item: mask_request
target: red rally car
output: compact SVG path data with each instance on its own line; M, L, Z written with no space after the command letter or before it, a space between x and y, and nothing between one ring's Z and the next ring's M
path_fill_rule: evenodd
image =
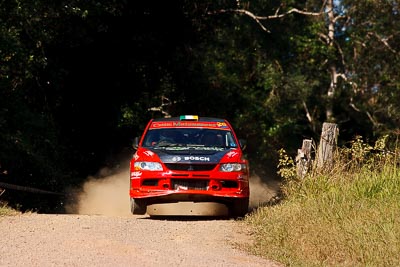
M243 147L230 124L227 120L218 118L200 117L193 115L186 115L178 117L154 119L149 121L141 138L137 138L134 146L136 151L130 162L130 187L131 213L136 214L165 215L213 215L226 212L229 216L243 216L248 212L249 200L249 165L242 152Z

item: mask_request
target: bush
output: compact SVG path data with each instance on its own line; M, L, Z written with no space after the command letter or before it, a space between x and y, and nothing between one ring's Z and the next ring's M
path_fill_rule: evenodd
M248 249L252 252L281 262L287 265L302 266L400 266L400 260L398 256L400 252L400 173L397 149L390 151L385 150L385 143L388 137L384 136L372 146L365 144L360 136L353 140L348 148L341 148L337 150L332 169L320 171L314 168L302 180L293 175L295 167L292 160L282 152L279 172L284 179L282 190L284 197L280 204L270 207L262 207L246 218L246 222L253 226L256 234L255 246Z

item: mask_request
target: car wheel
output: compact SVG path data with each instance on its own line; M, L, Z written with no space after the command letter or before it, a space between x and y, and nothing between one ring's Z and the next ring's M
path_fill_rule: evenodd
M147 207L146 201L141 199L137 199L131 198L130 203L131 201L131 213L134 214L138 215L142 215L146 213Z
M230 212L233 217L244 217L247 213L249 209L249 198L243 198L239 199L235 199L232 204L230 208Z

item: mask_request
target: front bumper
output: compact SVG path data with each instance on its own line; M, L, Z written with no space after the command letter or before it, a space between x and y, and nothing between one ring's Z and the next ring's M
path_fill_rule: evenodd
M174 201L178 200L183 201L212 201L216 199L220 200L224 198L249 198L249 181L246 173L231 172L233 173L223 173L224 176L219 175L218 178L209 174L193 173L182 174L174 173L159 173L163 175L147 175L144 173L139 177L131 175L130 188L130 198L155 198L166 201Z

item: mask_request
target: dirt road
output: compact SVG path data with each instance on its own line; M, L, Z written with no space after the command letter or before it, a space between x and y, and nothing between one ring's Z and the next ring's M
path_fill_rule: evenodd
M131 215L127 190L129 186L129 174L126 170L121 173L106 175L102 179L88 178L81 188L72 190L73 201L66 204L67 214L48 214L26 213L21 215L0 217L0 266L41 266L142 266L159 267L174 266L196 267L233 266L254 266L273 267L280 266L270 261L250 255L239 249L240 245L251 241L248 228L241 221L230 219L217 218L187 217L163 219L151 219L148 215L138 216ZM254 206L271 198L276 191L276 185L264 185L258 177L252 177L251 182L251 202Z
M191 220L182 218L162 219L154 219L147 216L64 215L33 214L0 217L0 266L168 266L262 266L266 267L279 266L270 261L249 255L237 248L239 244L250 241L245 229L240 230L241 223L231 219L221 219L211 218Z

